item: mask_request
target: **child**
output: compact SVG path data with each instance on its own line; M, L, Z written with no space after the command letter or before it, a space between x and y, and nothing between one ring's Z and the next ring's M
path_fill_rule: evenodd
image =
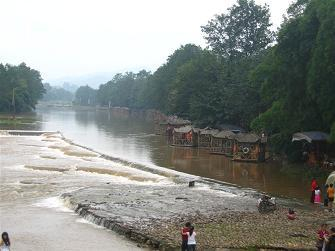
M313 178L311 184L311 203L314 203L315 197L315 190L318 185L316 180L317 179Z
M186 250L191 251L195 251L196 249L196 243L195 238L196 234L194 230L194 228L195 227L191 226L189 232L187 233L188 237L188 244L187 242L188 249Z
M321 203L321 191L319 186L317 186L315 190L315 192L314 203L318 204Z
M290 208L289 209L287 216L289 220L295 220L296 219L296 215L294 210Z
M328 230L326 229L328 228L327 224L322 224L320 229L319 229L317 233L317 237L318 237L316 246L319 251L321 251L323 248L325 239L329 234Z
M181 250L183 251L187 251L188 241L188 233L190 230L191 223L190 222L186 222L184 227L183 227L181 231L182 239Z
M7 232L3 232L1 236L0 245L0 250L3 251L9 251L10 249L10 240Z

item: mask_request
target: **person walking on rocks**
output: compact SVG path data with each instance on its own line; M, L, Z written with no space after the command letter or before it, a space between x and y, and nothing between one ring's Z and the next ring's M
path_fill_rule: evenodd
M188 245L188 236L187 234L190 230L191 224L190 222L186 222L184 227L183 227L181 231L182 239L181 250L183 251L187 251Z
M188 246L187 250L190 251L195 251L196 249L196 239L195 241L196 231L195 233L194 228L195 227L191 226L189 232L187 232L188 239L187 248Z
M333 185L334 184L330 184L328 190L327 188L327 193L328 201L329 211L332 211L332 208L334 200L334 195L335 191Z
M0 251L10 251L10 240L7 232L3 232L1 237L0 244Z

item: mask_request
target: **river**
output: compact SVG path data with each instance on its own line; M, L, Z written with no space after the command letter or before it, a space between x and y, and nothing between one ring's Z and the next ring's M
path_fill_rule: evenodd
M153 167L164 167L191 174L210 178L269 193L275 196L286 197L307 201L309 197L309 186L310 182L308 178L304 178L296 172L290 172L290 166L283 166L278 163L250 163L234 162L223 156L208 154L208 151L201 149L172 147L167 144L165 137L154 134L154 126L152 121L146 121L139 119L115 116L105 110L97 110L37 109L37 117L41 123L37 125L43 130L61 131L65 137L70 139L79 144L88 146L100 152L119 158Z

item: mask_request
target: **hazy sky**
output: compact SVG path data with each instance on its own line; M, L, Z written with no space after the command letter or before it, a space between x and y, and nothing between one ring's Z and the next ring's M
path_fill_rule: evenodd
M236 1L232 0L100 0L0 0L0 17L1 29L0 52L0 62L5 63L16 64L24 62L29 66L40 71L44 80L49 81L66 76L84 75L97 72L105 72L136 71L143 68L153 71L163 63L170 54L181 45L188 43L194 43L203 47L206 45L202 35L200 26L205 24L216 14L222 13ZM256 0L257 3L266 3L270 5L273 25L278 26L291 0Z

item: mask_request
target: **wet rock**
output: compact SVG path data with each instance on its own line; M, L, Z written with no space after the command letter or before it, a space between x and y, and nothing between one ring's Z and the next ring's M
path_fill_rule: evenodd
M178 200L191 201L187 198L181 197L177 197L174 199Z
M308 238L308 236L304 234L300 233L294 233L289 235L292 237L299 237Z
M219 248L248 248L253 247L278 249L313 249L315 244L315 232L321 223L331 219L332 215L322 210L311 211L303 207L296 210L298 217L295 221L287 221L287 208L281 207L273 213L266 215L262 215L257 212L256 207L256 199L247 196L242 198L238 196L232 197L225 197L219 193L211 193L197 188L182 190L184 196L180 196L181 185L162 187L142 186L124 187L111 184L112 188L94 187L79 190L62 197L72 204L78 214L90 221L122 234L139 243L143 243L154 248L167 249L180 247L180 229L185 222L189 221L193 223L198 234L197 243L199 250L207 250ZM157 200L157 194L163 195L164 200ZM108 199L104 196L108 194Z

